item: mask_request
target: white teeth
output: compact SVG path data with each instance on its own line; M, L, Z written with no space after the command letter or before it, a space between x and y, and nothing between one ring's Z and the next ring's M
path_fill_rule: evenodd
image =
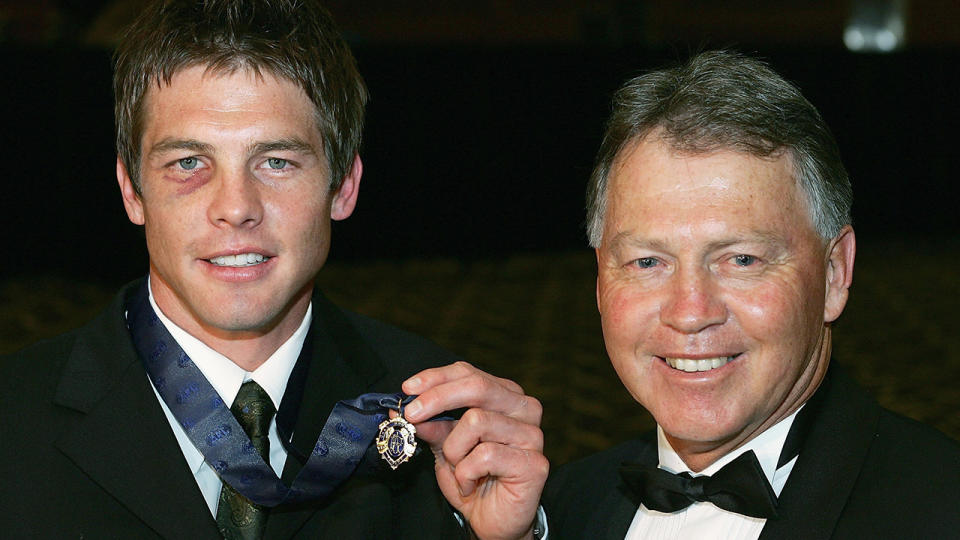
M240 267L256 265L261 263L269 258L257 253L242 253L244 254L231 255L227 255L213 258L208 261L217 266L223 266Z
M687 372L708 371L722 366L732 359L732 357L714 357L716 358L696 359L672 358L665 358L665 360L670 367Z

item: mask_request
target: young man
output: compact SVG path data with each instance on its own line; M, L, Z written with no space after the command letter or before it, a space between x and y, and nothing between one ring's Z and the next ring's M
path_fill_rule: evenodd
M657 420L657 431L560 469L549 483L545 497L551 538L686 539L715 538L944 538L955 534L960 524L954 501L960 493L960 449L942 434L882 409L838 369L830 367L832 324L844 309L854 267L855 237L850 224L851 188L834 140L817 111L795 88L759 61L730 52L706 52L677 68L652 72L629 81L618 91L589 189L588 234L598 260L597 298L607 352L625 387Z
M0 528L6 537L175 538L449 538L473 534L481 538L518 538L533 535L537 499L547 472L539 427L540 405L513 383L487 375L456 359L420 338L333 306L313 285L330 245L330 221L349 218L357 201L362 171L359 149L366 93L352 56L326 12L314 2L286 0L169 0L154 2L127 32L116 54L117 180L128 217L144 228L150 260L148 277L125 287L102 315L83 328L2 359L3 492ZM458 407L468 409L459 422L428 420ZM414 431L433 452L414 449Z

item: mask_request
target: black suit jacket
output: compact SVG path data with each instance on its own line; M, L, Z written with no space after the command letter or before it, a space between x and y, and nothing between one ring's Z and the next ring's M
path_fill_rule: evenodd
M760 539L926 539L957 538L960 528L960 445L933 429L879 407L874 400L844 374L834 368L818 392L825 392L795 466L779 498L780 519L766 521ZM552 539L623 539L638 507L619 478L618 467L622 462L639 462L656 465L658 461L655 433L559 468L550 479L543 497Z
M103 314L83 328L0 359L0 415L3 434L0 444L0 535L5 538L219 538L218 530L134 350L123 318L124 299L138 284L126 287ZM317 292L313 298L314 314L310 331L311 359L300 410L294 430L293 444L309 453L334 403L367 392L397 392L403 379L428 366L447 364L457 359L421 338L362 316L341 311ZM432 454L427 449L395 472L376 464L380 461L371 450L352 478L323 503L273 509L268 522L266 538L455 538L464 535L435 483ZM282 476L289 483L299 470L299 463L290 455Z

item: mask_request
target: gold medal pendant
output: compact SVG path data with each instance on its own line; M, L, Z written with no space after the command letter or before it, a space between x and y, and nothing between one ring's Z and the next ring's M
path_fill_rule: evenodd
M395 470L401 464L409 460L413 455L417 447L417 443L415 438L416 430L415 426L403 418L402 404L399 408L399 416L383 421L379 426L379 433L376 440L377 449L382 458Z

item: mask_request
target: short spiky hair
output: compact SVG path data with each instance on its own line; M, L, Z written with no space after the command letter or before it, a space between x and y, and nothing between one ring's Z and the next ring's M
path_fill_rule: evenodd
M212 71L229 73L239 70L251 70L258 74L266 73L292 81L302 89L315 106L316 118L330 170L331 190L338 189L360 147L367 91L350 50L341 37L329 14L315 0L157 0L148 7L125 33L114 56L115 67L114 80L116 137L117 152L140 193L140 175L141 143L144 124L144 100L150 85L168 84L178 71L200 65Z
M692 154L731 150L765 158L785 151L791 158L796 182L807 197L813 226L823 239L833 238L851 219L852 189L833 136L815 107L805 99L798 88L784 79L759 60L731 51L709 51L697 55L681 66L651 72L631 79L616 92L611 113L590 180L587 196L587 234L591 247L600 248L607 205L608 176L618 155L630 144L658 130L661 140L680 152Z

